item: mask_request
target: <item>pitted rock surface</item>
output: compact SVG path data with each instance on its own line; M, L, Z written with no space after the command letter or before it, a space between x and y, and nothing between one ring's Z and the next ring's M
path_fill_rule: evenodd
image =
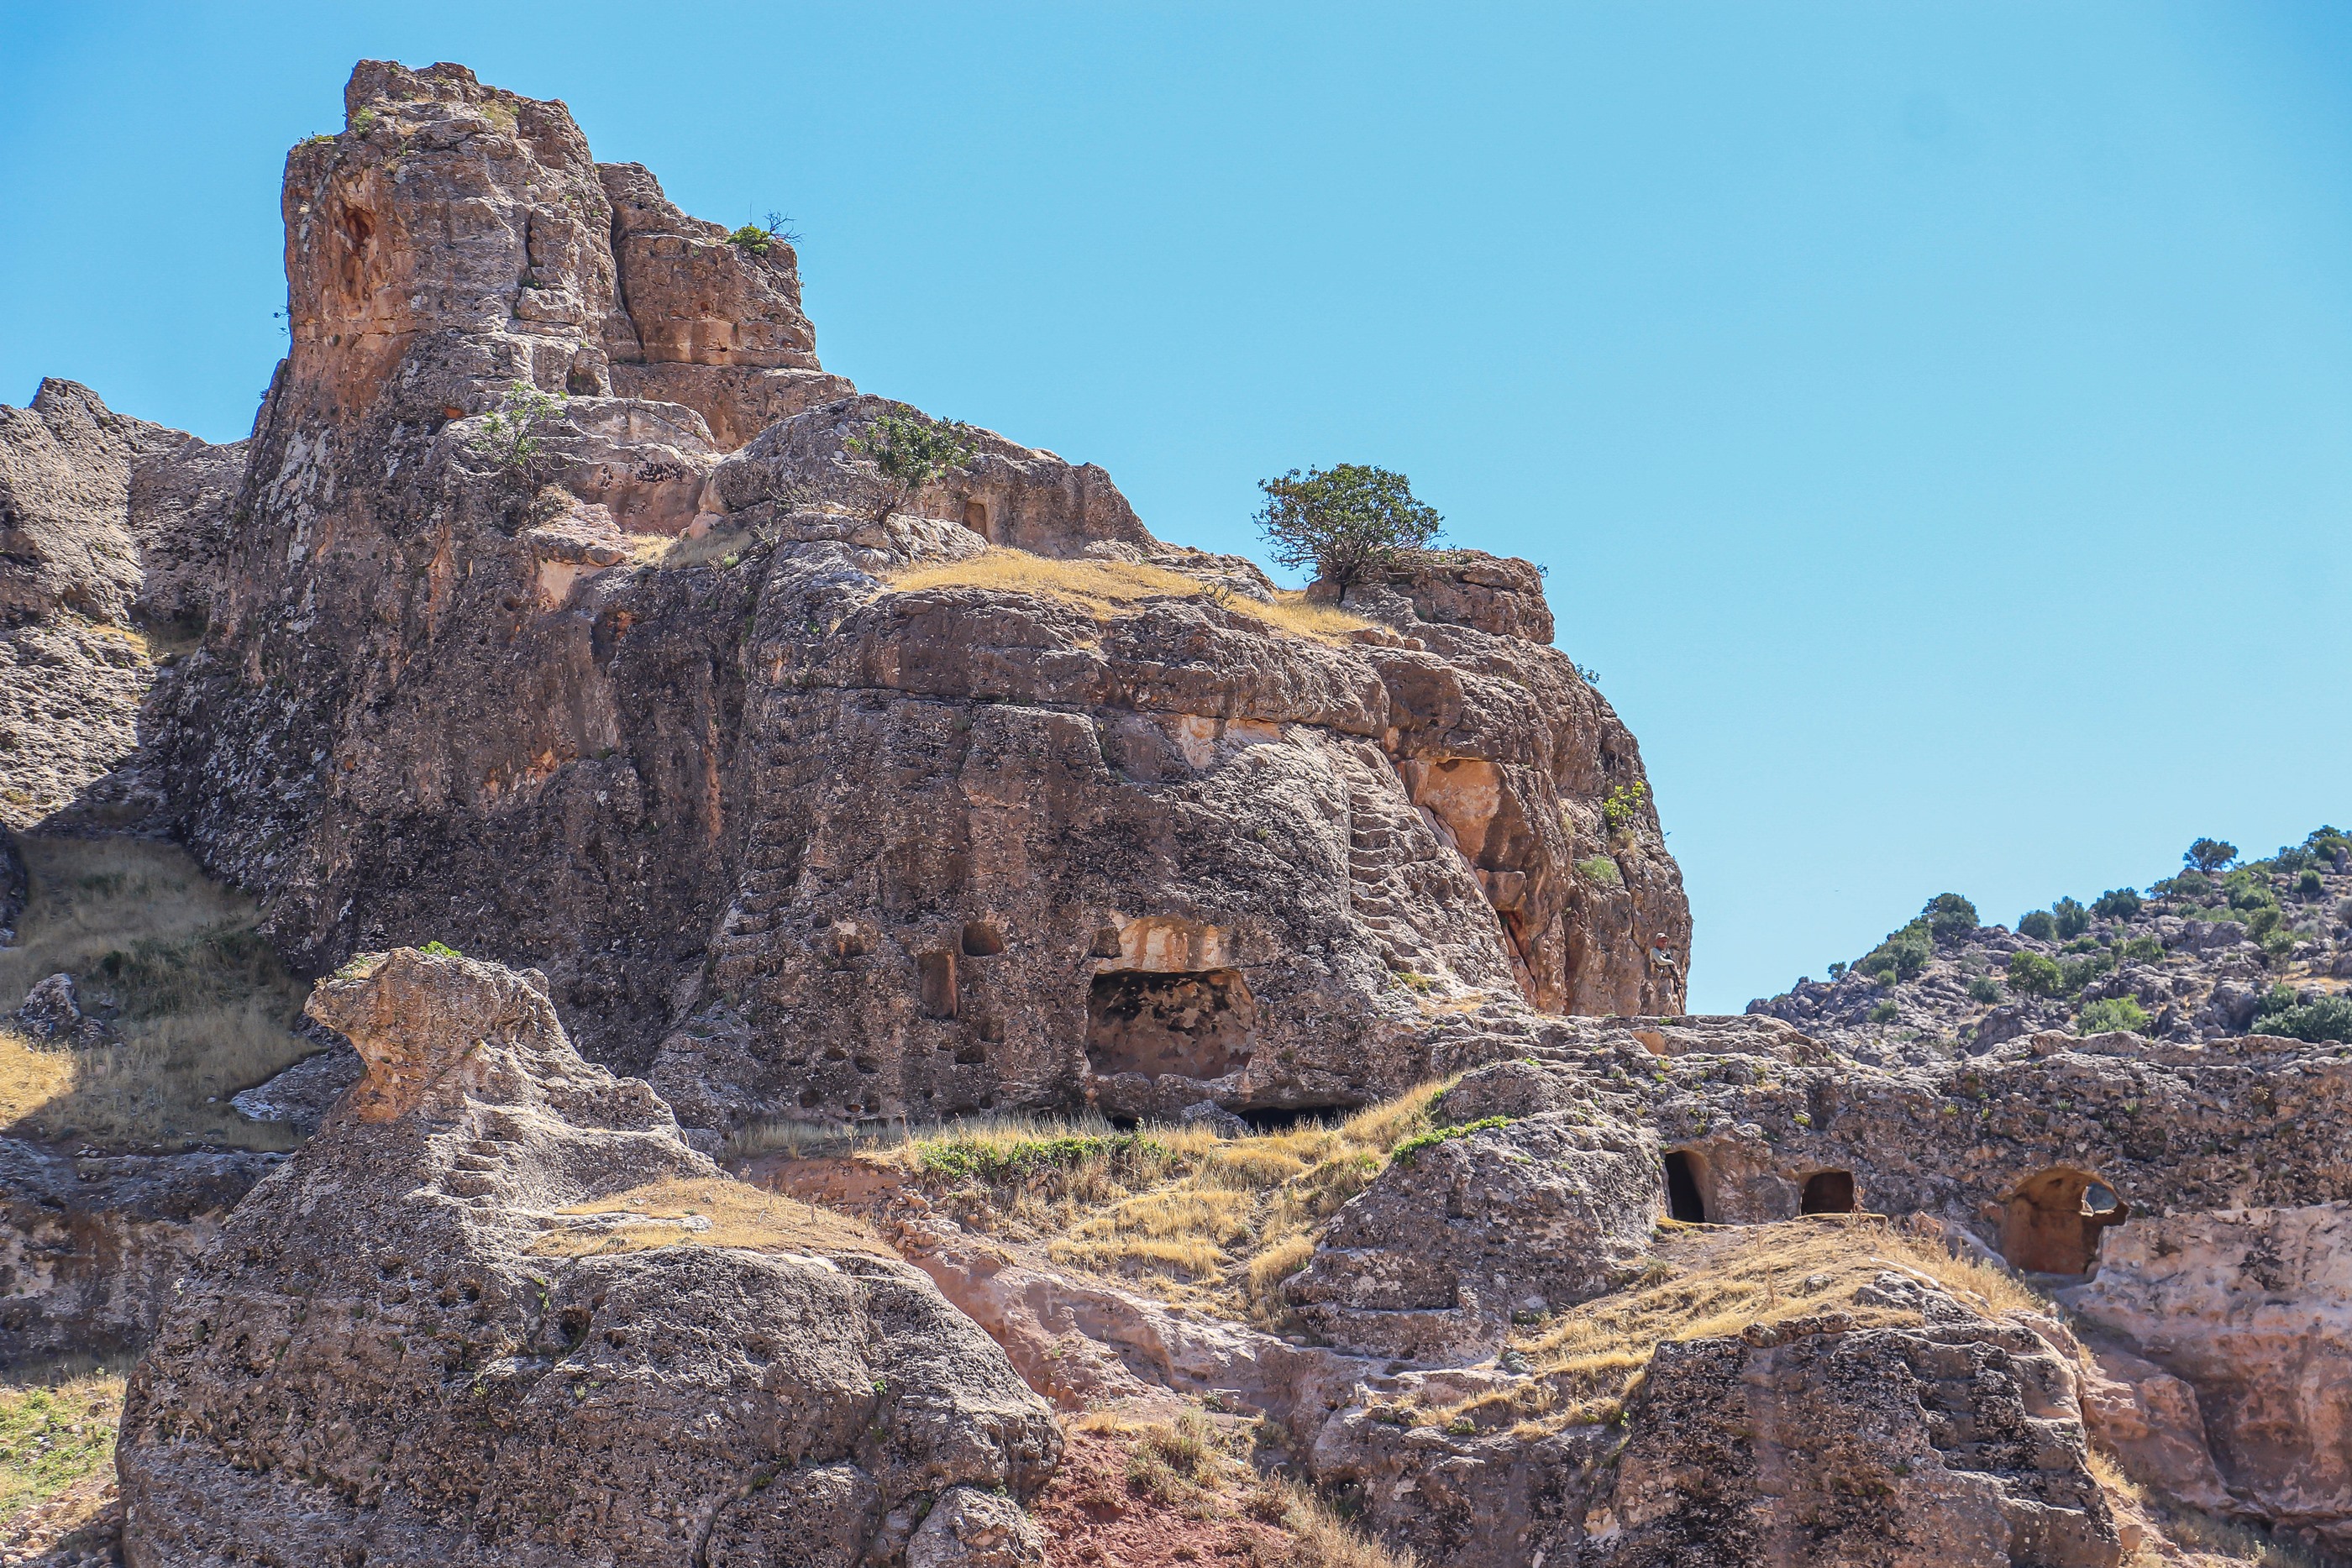
M592 1067L570 1049L537 976L404 948L318 988L312 1013L352 1038L369 1076L314 1142L250 1195L180 1287L131 1382L119 1450L130 1563L179 1568L244 1562L500 1564L1009 1563L1018 1528L954 1499L959 1490L1024 1498L1047 1477L1060 1447L1050 1415L986 1338L912 1268L873 1249L795 1244L788 1237L579 1253L541 1245L573 1208L667 1177L723 1182L645 1084ZM918 1523L941 1501L971 1528L922 1533Z
M1459 551L1349 603L1372 622L1350 635L1302 636L1257 613L1271 588L1254 566L1157 541L1102 469L979 431L971 461L897 502L853 442L897 406L821 371L789 244L754 245L679 214L642 168L596 164L566 110L484 86L461 68L367 63L347 88L348 130L289 155L284 198L294 346L261 410L204 636L151 702L142 770L169 789L171 824L214 872L263 894L273 936L299 968L325 971L358 950L436 939L539 965L593 1058L649 1075L688 1123L717 1132L778 1116L836 1123L1021 1108L1172 1117L1203 1102L1235 1110L1353 1106L1464 1062L1432 1042L1449 1009L1521 1007L1646 1016L1681 1008L1689 913L1629 733L1549 636L1538 574L1528 564ZM900 589L898 577L997 550L1175 574L1169 590L1097 609L987 580ZM517 379L566 400L531 474L504 471L479 444L488 412Z

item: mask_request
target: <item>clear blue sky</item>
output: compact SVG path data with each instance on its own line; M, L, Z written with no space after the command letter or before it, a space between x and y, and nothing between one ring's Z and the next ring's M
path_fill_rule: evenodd
M2263 851L2352 810L2352 10L2318 5L89 5L0 3L0 402L23 402L43 373L85 380L121 410L226 440L245 433L282 340L278 178L290 141L341 124L339 89L356 57L462 61L496 84L570 103L601 158L645 162L688 210L730 223L778 208L796 218L822 356L866 388L1108 466L1158 534L1251 550L1255 480L1291 466L1361 460L1405 470L1460 541L1546 561L1564 650L1591 667L1640 738L1696 913L1694 1005L1727 1010L1864 948L1941 889L1969 893L1992 916L2165 873L2199 832Z

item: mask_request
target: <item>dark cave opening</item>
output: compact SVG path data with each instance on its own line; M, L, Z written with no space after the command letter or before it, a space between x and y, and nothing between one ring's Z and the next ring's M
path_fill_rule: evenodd
M1706 1214L1696 1175L1690 1156L1682 1150L1666 1153L1664 1159L1669 1216L1676 1220L1690 1223L1706 1223Z
M1856 1207L1855 1185L1852 1172L1841 1170L1825 1170L1815 1173L1807 1178L1801 1191L1800 1214L1843 1214L1854 1212Z

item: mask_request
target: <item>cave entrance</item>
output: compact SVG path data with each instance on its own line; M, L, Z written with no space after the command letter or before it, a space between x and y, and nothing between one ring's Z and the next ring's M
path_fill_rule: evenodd
M2072 1167L2053 1167L2031 1176L2018 1186L2004 1203L2000 1253L2011 1266L2024 1271L2080 1276L2089 1271L2096 1259L2101 1231L2129 1218L2129 1207L2099 1177Z
M1692 1156L1682 1151L1672 1151L1664 1155L1664 1163L1669 1215L1675 1220L1696 1224L1706 1223L1706 1208Z
M1251 1055L1256 1008L1240 972L1233 968L1183 972L1114 971L1096 976L1088 998L1087 1057L1097 1075L1135 1072L1206 1080L1222 1078L1245 1065Z
M1319 1126L1345 1116L1350 1106L1301 1106L1245 1109L1234 1113L1255 1133L1288 1132L1305 1126Z
M965 500L962 521L965 527L984 538L992 538L988 504L981 498L974 497Z
M1843 1214L1855 1212L1855 1184L1851 1171L1825 1170L1814 1174L1806 1179L1801 1191L1800 1214Z

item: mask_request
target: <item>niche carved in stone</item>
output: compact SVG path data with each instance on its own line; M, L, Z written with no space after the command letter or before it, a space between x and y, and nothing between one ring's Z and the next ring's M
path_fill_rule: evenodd
M1098 1075L1135 1072L1205 1080L1223 1077L1248 1062L1256 1007L1238 969L1212 969L1194 972L1111 971L1094 977L1088 999L1087 1054L1092 1070Z

